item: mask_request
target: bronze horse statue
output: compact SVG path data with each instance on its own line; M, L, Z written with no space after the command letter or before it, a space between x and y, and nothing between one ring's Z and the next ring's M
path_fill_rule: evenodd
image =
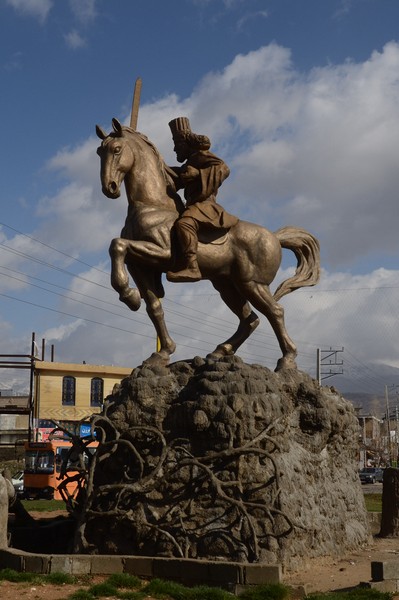
M161 276L172 268L179 253L173 238L173 225L185 206L176 192L171 172L154 145L142 134L112 119L113 131L108 135L97 125L96 132L102 142L97 151L101 159L101 180L103 193L110 198L119 198L121 185L124 180L128 202L128 213L121 236L112 240L110 247L111 265L111 283L122 301L133 311L137 311L143 298L149 316L154 325L159 341L159 350L146 360L167 363L176 346L168 332L160 299L165 295ZM315 237L303 229L287 226L273 233L261 226L240 220L226 235L212 241L200 241L198 248L198 261L203 280L208 279L219 293L223 301L239 319L238 328L230 338L218 345L208 357L217 359L235 353L257 327L260 320L250 305L268 318L283 353L275 369L295 368L296 346L286 332L283 307L276 302L282 297L300 287L316 285L320 275L319 243ZM273 295L268 287L274 279L282 261L282 247L293 251L297 259L296 274L281 283ZM138 288L129 287L129 272Z

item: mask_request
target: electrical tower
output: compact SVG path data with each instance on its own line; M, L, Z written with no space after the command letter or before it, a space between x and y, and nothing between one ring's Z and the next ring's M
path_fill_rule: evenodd
M343 361L338 359L338 353L342 353L344 350L344 348L334 350L330 347L329 349L317 349L317 379L320 385L321 381L335 375L343 374L343 369L337 370L337 368L343 365Z

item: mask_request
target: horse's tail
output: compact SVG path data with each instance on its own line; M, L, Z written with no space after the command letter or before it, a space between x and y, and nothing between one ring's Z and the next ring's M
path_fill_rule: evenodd
M285 295L301 287L312 286L318 283L320 276L320 248L318 240L311 234L305 230L290 226L286 226L274 232L282 247L291 250L295 253L297 260L297 268L294 276L282 282L278 287L273 295L276 302Z

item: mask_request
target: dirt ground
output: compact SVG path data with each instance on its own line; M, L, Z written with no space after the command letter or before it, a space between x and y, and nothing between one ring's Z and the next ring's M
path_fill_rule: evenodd
M283 583L292 586L306 586L306 593L318 591L322 592L352 588L363 582L369 582L371 578L371 562L392 560L399 557L399 538L393 539L385 539L374 537L370 544L352 553L335 560L317 559L311 561L308 568L295 573L288 573L283 575ZM81 589L103 580L105 578L97 577L88 584L83 583L75 585L35 585L18 583L0 582L0 600L30 599L35 600L64 600L77 589ZM54 517L61 513L32 513L32 517L40 519Z
M393 539L386 539L374 537L371 543L363 548L338 559L329 561L316 559L311 562L308 570L284 575L284 584L295 586L306 585L306 592L341 590L358 586L361 582L371 582L371 561L386 561L399 559L399 538Z

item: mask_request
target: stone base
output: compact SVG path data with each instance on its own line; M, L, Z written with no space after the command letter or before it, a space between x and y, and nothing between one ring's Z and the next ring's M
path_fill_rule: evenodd
M248 365L235 356L216 361L199 357L165 367L142 365L122 382L119 390L106 400L104 414L93 417L93 423L101 428L103 439L93 467L94 484L87 487L88 497L81 516L74 550L79 553L124 554L252 563L281 564L289 568L305 567L307 559L324 556L339 556L369 541L369 529L362 491L357 471L358 423L353 407L332 388L322 387L306 374L295 370L272 372L260 365Z

